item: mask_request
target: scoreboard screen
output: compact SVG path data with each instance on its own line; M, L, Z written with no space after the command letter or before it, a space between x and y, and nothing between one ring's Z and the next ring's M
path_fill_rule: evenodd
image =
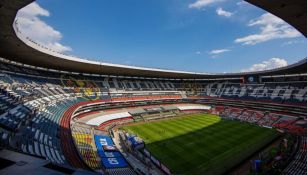
M240 83L247 84L258 84L259 82L259 77L256 75L246 75L243 77L241 77L241 81L243 81Z

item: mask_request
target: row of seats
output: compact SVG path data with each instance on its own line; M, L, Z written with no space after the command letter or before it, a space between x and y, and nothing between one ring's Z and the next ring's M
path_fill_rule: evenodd
M10 109L5 113L1 115L0 116L0 125L1 127L6 129L10 131L14 131L18 128L27 120L30 115L31 111L25 107L21 105L19 105L12 109Z
M11 137L11 133L6 131L7 130L3 130L1 127L0 130L0 146L3 147L9 147L10 137Z
M245 109L235 108L224 108L224 110L219 111L220 116L224 118L228 118L234 120L239 120L243 122L246 122L258 125L260 126L280 129L294 134L302 135L307 134L307 120L301 119L297 117L292 116L280 115L281 114L268 113L257 111L250 111Z
M64 166L70 166L70 162L67 162L62 150L61 144L66 142L60 141L60 126L61 118L67 108L76 103L87 100L76 96L76 94L67 93L63 90L59 89L43 89L39 88L29 89L26 92L19 88L8 91L8 89L1 89L2 97L5 96L5 100L13 98L19 100L17 101L10 102L11 107L5 110L5 113L0 115L0 124L1 128L0 130L1 146L18 151L47 159L56 164ZM22 97L28 95L36 98L31 99Z
M19 105L20 103L20 96L18 96L15 92L6 90L0 87L0 115Z
M264 114L264 117L256 123L260 126L273 126L273 124L277 122L279 119L279 117L277 115L273 114Z
M213 83L206 86L206 88L199 94L202 96L222 97L225 98L235 98L257 100L263 100L274 101L280 103L307 103L307 85L300 83L295 83L283 85L276 85L272 86L272 84L258 85L250 86L246 85L230 84L222 84L224 83L216 84Z
M74 87L71 89L65 89L65 91L69 91L74 94L77 90L73 88L90 88L90 92L94 91L97 87L102 93L111 89L140 90L184 90L188 91L190 89L184 88L189 83L183 83L178 87L170 84L175 84L175 82L147 81L142 82L141 80L131 80L131 82L124 80L128 85L123 86L119 86L121 81L114 78L99 78L91 77L92 80L84 80L84 77L80 77L62 76L58 75L55 77L47 77L51 74L45 73L46 77L31 76L9 73L5 72L4 76L0 76L0 84L5 84L24 97L31 97L32 94L49 94L58 93L59 89L64 89L60 87ZM194 89L195 91L199 91L201 96L207 96L229 98L233 98L250 99L274 101L280 103L303 103L307 102L306 92L307 94L307 86L303 83L281 84L271 85L273 84L257 85L252 86L233 84L225 82L219 83L204 83L196 87L199 89ZM155 84L155 86L146 85L144 88L141 84ZM36 93L33 91L41 91L40 93ZM102 98L102 96L98 98Z
M0 66L4 68L0 76L0 85L2 84L14 89L22 89L20 94L27 96L26 92L38 87L42 89L41 87L58 89L57 88L61 87L98 88L102 93L111 89L136 90L134 91L147 90L155 91L160 90L172 91L170 90L187 91L193 94L194 91L201 92L200 95L207 96L230 98L234 98L251 99L275 101L281 103L287 102L288 103L303 103L307 102L307 96L306 98L307 88L306 83L302 82L286 83L288 82L274 83L267 82L262 85L243 85L238 82L210 82L212 83L204 82L194 82L171 80L156 80L134 79L87 76L63 74L54 72L42 71L32 69L10 64L4 62L0 62Z
M96 170L100 170L102 169L101 162L98 156L96 151L94 150L95 146L92 134L84 134L82 130L80 129L76 129L71 132L74 134L72 134L76 145L78 149L80 154L82 157L84 161L91 169Z
M129 168L118 168L114 169L107 169L107 173L110 175L136 175L136 173L132 170Z
M76 168L87 169L89 168L87 166L80 157L75 145L73 141L74 141L71 132L71 119L74 112L80 106L87 103L88 102L79 102L72 105L68 108L67 108L62 117L59 124L60 128L60 136L59 136L63 144L61 144L61 147L64 155L72 167Z
M122 125L120 124L130 123L134 121L133 118L134 117L127 117L123 118L117 119L107 121L103 123L96 127L96 129L104 131L108 131L109 128L116 125Z
M16 143L17 147L19 146L22 151L30 154L43 157L47 159L56 164L68 166L70 165L66 160L64 156L62 151L61 144L64 143L59 137L60 126L59 124L62 116L67 108L71 105L80 101L79 99L75 98L69 98L62 101L58 101L54 103L49 104L41 109L34 116L29 122L25 128L21 129L18 134L19 138Z
M292 161L283 172L282 174L285 175L302 175L307 173L307 138L306 136L302 136L301 138L300 136L300 144L299 149L294 158Z
M101 87L114 89L137 90L175 90L176 88L173 82L167 81L163 81L155 80L157 81L139 80L131 80L115 78L99 78L91 77L91 80L81 80L85 77L74 75L75 76L70 75L66 75L57 73L52 74L45 72L40 72L34 69L35 74L30 74L34 76L29 77L28 74L24 74L23 69L21 70L16 66L16 69L14 69L15 66L10 65L10 69L2 69L6 71L1 74L0 79L3 83L9 84L15 87L21 84L27 85L33 87L43 85L52 85L52 84L56 85L74 87ZM21 73L16 74L17 71L21 71ZM45 75L45 78L42 78L41 75ZM3 63L0 63L0 66L3 66Z

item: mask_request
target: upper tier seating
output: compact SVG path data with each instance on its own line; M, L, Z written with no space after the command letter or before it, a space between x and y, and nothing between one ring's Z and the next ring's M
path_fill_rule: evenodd
M253 100L266 101L272 101L278 103L307 103L307 85L303 83L297 83L292 83L279 85L265 84L265 86L255 86L257 85L252 86L244 85L238 86L238 84L224 84L221 90L217 89L213 89L211 85L204 91L208 93L200 93L204 96L219 97L228 98L232 98L236 99L236 98Z

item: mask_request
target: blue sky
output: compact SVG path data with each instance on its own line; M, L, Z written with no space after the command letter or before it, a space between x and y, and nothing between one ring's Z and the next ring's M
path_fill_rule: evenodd
M40 0L22 10L18 16L21 30L26 35L56 50L87 59L115 63L160 68L202 72L228 72L251 71L266 69L282 66L296 62L307 56L307 47L306 38L299 33L290 26L279 19L256 7L240 0L87 0Z

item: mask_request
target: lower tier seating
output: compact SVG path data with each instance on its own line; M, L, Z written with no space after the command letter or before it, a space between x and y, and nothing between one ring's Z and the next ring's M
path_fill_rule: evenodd
M307 174L307 136L302 136L300 139L300 144L299 149L297 153L292 161L289 165L283 172L282 174L285 175L302 175Z

